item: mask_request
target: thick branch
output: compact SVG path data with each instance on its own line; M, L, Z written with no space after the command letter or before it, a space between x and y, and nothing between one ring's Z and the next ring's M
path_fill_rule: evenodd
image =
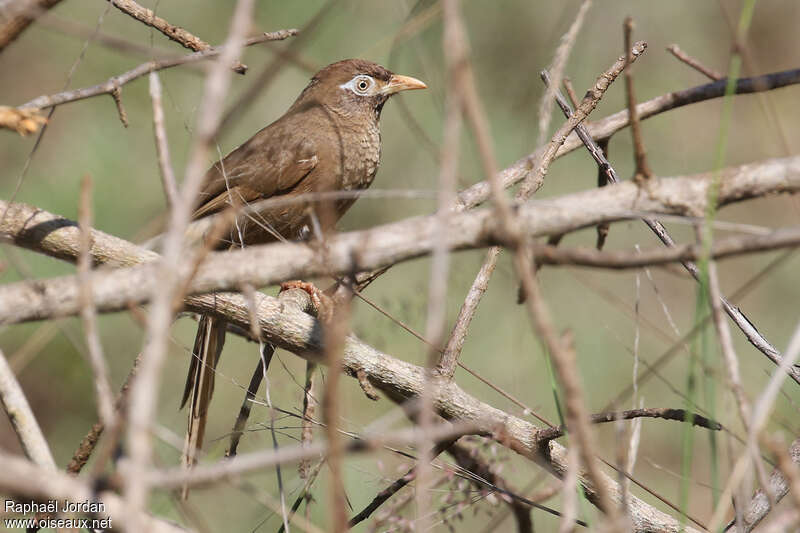
M452 381L433 388L438 392L432 401L436 412L444 418L476 423L479 432L490 433L497 431L499 443L539 463L561 477L567 469L566 450L553 440L542 446L537 436L540 428L486 404L469 395ZM346 340L342 365L347 375L355 376L362 372L373 386L398 403L420 396L423 387L425 372L423 368L394 358L375 349L351 335ZM79 252L78 233L74 224L44 212L15 204L9 210L0 232L32 249L65 259L76 258ZM321 353L321 328L311 316L283 305L275 298L263 296L258 307L259 330L263 339L309 360L318 361ZM218 293L187 298L186 307L192 311L224 317L227 321L245 331L250 331L250 311L244 297L233 294ZM92 231L94 260L120 264L130 264L139 260L153 260L157 255L132 244L98 231ZM676 520L636 498L631 498L630 509L636 531L678 531L681 527ZM610 477L602 476L614 501L621 502L621 489ZM582 478L587 495L592 500L596 494L594 488ZM41 224L48 225L51 231L43 231Z
M437 241L429 217L417 217L367 230L341 234L330 239L327 244L325 264L321 264L314 248L302 243L280 243L209 255L190 285L189 294L196 294L219 290L237 290L243 283L264 286L290 279L374 269L429 254ZM713 180L711 173L670 179L654 179L646 194L633 183L622 183L595 190L525 204L517 207L520 229L531 237L563 233L602 222L639 217L644 213L664 213L694 215L704 212L707 189ZM76 314L79 309L78 284L74 275L45 281L15 283L0 288L0 323L13 323ZM800 156L725 169L720 175L719 205L770 194L800 190ZM154 275L157 264L110 271L94 272L92 282L95 301L100 311L122 310L132 303L146 302L158 277ZM38 250L41 238L59 241L46 231L72 223L15 203L10 208L0 228L0 239ZM502 234L490 209L452 215L448 220L447 246L454 250L501 244ZM99 248L98 253L107 256L110 251Z

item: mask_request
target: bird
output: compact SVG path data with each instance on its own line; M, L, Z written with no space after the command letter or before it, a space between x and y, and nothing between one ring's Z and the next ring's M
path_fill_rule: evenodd
M315 74L294 102L282 116L258 132L208 169L193 217L194 222L202 222L234 205L257 205L260 200L275 200L245 217L238 217L227 238L209 245L218 249L308 238L315 231L329 231L354 202L358 192L370 186L378 170L381 152L380 116L384 105L391 96L403 91L427 88L426 84L416 78L396 74L374 62L361 59L346 59L328 65ZM189 403L188 424L182 462L187 469L194 465L203 443L208 407L213 393L215 372L225 340L226 325L221 318L203 315L200 319L180 408ZM323 194L351 191L339 197Z

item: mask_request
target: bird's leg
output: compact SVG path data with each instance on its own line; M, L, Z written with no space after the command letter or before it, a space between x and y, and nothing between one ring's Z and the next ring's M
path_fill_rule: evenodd
M302 290L308 294L310 298L314 313L322 322L327 322L332 318L334 307L334 303L330 296L326 294L312 283L299 280L292 280L281 283L280 288L281 292L292 289L298 289Z

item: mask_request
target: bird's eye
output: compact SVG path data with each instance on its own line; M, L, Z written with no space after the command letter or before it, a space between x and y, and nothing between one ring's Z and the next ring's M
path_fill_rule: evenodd
M353 85L356 93L362 95L366 95L374 83L372 79L368 76L357 76L353 81Z

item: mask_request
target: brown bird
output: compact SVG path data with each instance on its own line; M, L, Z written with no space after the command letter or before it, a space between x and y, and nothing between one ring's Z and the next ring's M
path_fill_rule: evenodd
M348 59L331 64L317 73L284 115L260 131L209 169L194 218L199 220L233 205L251 204L264 199L286 199L288 202L274 202L239 220L231 232L230 240L215 246L220 248L298 239L317 227L324 231L329 230L354 202L357 195L325 200L291 201L299 195L362 190L372 183L379 165L381 146L379 120L382 109L389 97L401 91L427 88L424 83L414 78L394 74L380 65L361 59ZM190 403L189 420L183 462L186 467L195 463L197 452L202 446L208 405L214 388L214 373L224 342L226 326L220 319L204 316L200 320L181 406Z

